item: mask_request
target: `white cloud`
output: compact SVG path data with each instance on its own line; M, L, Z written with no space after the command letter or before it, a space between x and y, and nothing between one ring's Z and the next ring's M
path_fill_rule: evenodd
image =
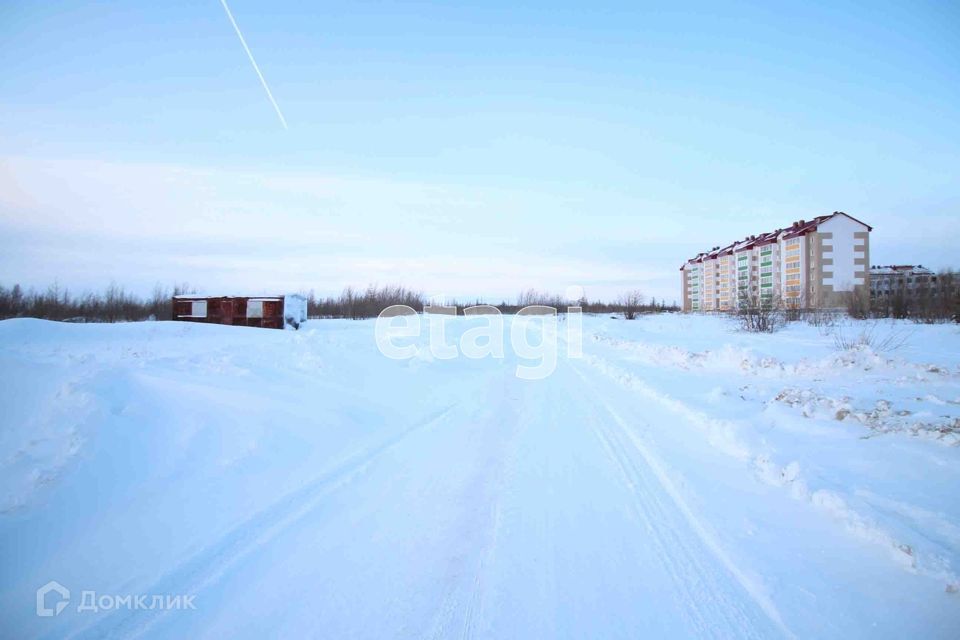
M603 248L624 243L616 228L622 222L599 202L591 206L592 217L582 214L583 203L544 194L403 181L321 175L307 172L247 171L154 164L123 164L98 161L7 158L0 161L0 220L9 244L0 263L6 277L39 285L54 279L74 288L97 287L112 279L141 289L155 282L185 281L217 289L247 290L315 288L319 291L336 291L346 285L394 282L456 297L510 298L529 286L562 293L569 285L583 285L591 297L611 297L624 288L646 287L659 297L672 294L676 258L640 260L642 243L655 244L663 229L637 223L636 254L604 253Z

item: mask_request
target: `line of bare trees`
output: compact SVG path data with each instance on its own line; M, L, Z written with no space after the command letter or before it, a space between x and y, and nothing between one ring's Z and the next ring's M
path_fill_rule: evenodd
M477 299L468 303L453 300L445 302L445 306L456 307L457 315L464 315L464 309L476 305L487 305L495 307L503 314L513 314L526 307L535 305L553 307L560 313L566 313L570 307L580 307L583 313L604 314L621 314L627 319L633 319L640 314L679 311L679 306L654 299L647 300L638 289L622 294L615 302L591 301L585 298L572 302L557 294L527 288L519 294L515 303L504 301L495 304ZM365 291L348 287L338 296L318 298L312 292L307 294L309 318L345 318L358 319L376 317L384 309L393 305L406 305L421 313L430 303L423 293L395 285L380 286L370 285Z
M309 318L338 318L359 319L375 317L388 307L395 305L405 305L421 313L425 304L425 296L420 292L411 290L399 285L370 285L364 291L347 286L339 296L333 297L317 298L312 291L307 296Z
M848 292L843 298L844 309L827 309L802 303L785 304L778 298L753 295L741 297L735 313L743 330L751 332L772 332L792 321L803 321L816 326L831 325L844 315L857 319L908 319L918 323L932 324L950 322L960 322L960 273L947 270L940 272L928 286L913 289L899 288L889 293L883 293L872 295L865 289Z
M138 321L152 319L170 319L172 311L172 295L191 292L189 285L176 285L170 289L157 285L151 295L145 298L136 295L113 282L104 291L73 293L55 283L43 290L25 289L18 284L8 288L0 284L0 319L27 317L76 322L111 322Z
M0 285L0 319L28 317L74 322L115 322L171 319L172 315L172 296L197 291L184 283L168 288L157 285L150 296L142 297L128 291L118 284L112 283L104 291L74 293L56 284L41 290L25 289L18 284L8 287ZM406 305L421 313L430 302L423 293L398 285L371 285L364 289L347 287L337 296L318 297L312 292L306 294L309 317L358 319L377 317L384 308L395 305ZM639 290L628 291L612 302L586 299L570 302L560 295L529 289L518 294L516 302L502 301L494 305L502 314L512 314L527 306L540 305L556 308L559 313L566 313L569 307L580 307L583 313L604 314L621 314L629 320L641 314L679 311L677 305L646 298ZM457 307L457 314L462 316L466 307L491 303L478 300L469 303L454 301L445 304Z

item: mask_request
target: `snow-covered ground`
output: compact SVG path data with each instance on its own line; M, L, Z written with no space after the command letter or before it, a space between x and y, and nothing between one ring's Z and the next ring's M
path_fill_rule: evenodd
M836 333L852 340L869 328L862 322L828 330L797 323L774 335L742 334L722 318L664 315L635 320L584 317L583 358L569 358L563 347L555 373L542 380L518 379L516 355L499 359L434 359L425 348L412 360L388 360L376 350L372 321L311 321L299 333L167 322L113 325L70 325L23 319L0 322L0 637L634 638L956 638L960 624L960 327L884 323L871 328L877 343L893 335L894 351L838 350ZM53 579L70 590L70 602L57 616L36 616L36 589ZM193 608L134 608L122 597L190 595ZM450 342L484 318L448 319ZM83 591L109 596L107 610L85 610Z

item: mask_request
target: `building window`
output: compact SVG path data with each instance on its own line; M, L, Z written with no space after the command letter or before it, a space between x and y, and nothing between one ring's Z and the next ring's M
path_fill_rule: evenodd
M192 301L191 314L192 317L207 317L207 301L203 300L204 301Z

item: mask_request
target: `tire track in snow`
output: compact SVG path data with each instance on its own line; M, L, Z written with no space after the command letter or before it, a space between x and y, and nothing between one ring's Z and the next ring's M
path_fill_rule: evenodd
M674 599L682 603L682 609L688 622L695 628L697 637L709 637L712 629L705 617L698 588L700 572L686 555L678 552L681 548L675 539L668 540L668 534L662 531L665 519L661 509L652 509L648 498L644 498L640 488L644 482L638 470L625 456L621 444L615 444L607 429L593 423L592 428L606 455L616 468L622 482L633 496L631 507L635 515L648 534L644 541L655 549L657 556L672 579L667 587L672 591ZM729 622L724 627L732 627Z
M659 497L663 492L656 490L656 481L650 478L650 474L629 450L615 430L601 420L591 419L591 427L607 456L617 470L622 482L633 497L631 508L649 535L645 540L656 550L656 554L672 579L668 586L678 601L683 603L682 608L697 637L729 637L729 630L736 629L736 637L755 638L759 636L742 610L740 603L724 596L725 590L719 587L715 569L700 561L702 549L690 544L679 532L685 530L685 523L677 521L676 509L670 510Z
M478 524L488 528L483 534L482 548L478 549L475 562L471 563L470 578L465 582L459 582L448 591L423 637L433 640L454 637L466 640L478 636L477 625L483 618L484 604L485 576L496 549L501 523L501 496L505 483L504 475L507 467L515 460L514 443L526 425L521 416L522 411L515 406L516 400L510 389L510 385L515 379L511 371L498 379L501 385L492 395L498 399L496 405L499 411L489 409L484 414L486 419L481 423L502 422L504 413L511 415L516 423L513 432L498 450L508 452L504 455L490 456L491 464L481 464L482 469L492 470L492 480L488 481L490 488L490 502L487 506L490 516Z
M500 524L500 503L495 503L492 516L492 529L486 547L478 560L475 572L475 576L467 602L462 628L459 637L463 640L468 640L475 637L477 620L482 619L484 587L484 573L493 555L496 545Z
M757 638L762 637L745 613L739 601L728 596L722 578L716 574L715 568L701 561L702 546L691 543L679 532L685 530L684 523L676 521L676 509L671 513L651 487L656 485L642 465L630 456L628 449L609 427L594 425L595 432L610 459L618 469L623 482L633 495L632 507L647 529L649 541L672 579L671 587L677 599L683 603L690 622L696 629L695 637L730 637L730 631L734 629L736 638Z
M695 617L694 621L705 635L713 635L717 630L705 625L702 608L696 592L691 591L686 583L692 578L709 575L709 569L697 560L697 550L684 543L680 536L669 534L662 524L668 517L655 491L639 491L645 476L644 467L652 473L654 479L707 551L721 564L772 623L788 638L795 637L783 621L776 607L765 592L732 560L715 536L691 509L656 456L633 431L630 426L597 391L588 378L571 362L573 370L594 393L590 394L619 427L619 433L608 427L601 427L598 437L626 480L627 487L636 498L638 513L648 526L662 552L661 557L672 566L668 568L687 591L686 598ZM719 608L713 606L711 614L725 616L738 630L738 637L758 637L758 633L749 623L749 619L735 602L725 599ZM712 590L708 595L713 599L719 594L719 590ZM636 459L638 453L645 465L641 466Z
M231 529L216 542L206 547L141 592L152 594L196 594L216 582L237 562L252 552L268 543L312 511L322 499L352 482L365 472L372 463L410 437L434 426L453 411L459 402L436 412L378 444L348 456L339 464L268 506L262 509ZM56 633L49 637L86 638L132 638L142 635L167 614L168 610L117 610L82 630L66 636Z

